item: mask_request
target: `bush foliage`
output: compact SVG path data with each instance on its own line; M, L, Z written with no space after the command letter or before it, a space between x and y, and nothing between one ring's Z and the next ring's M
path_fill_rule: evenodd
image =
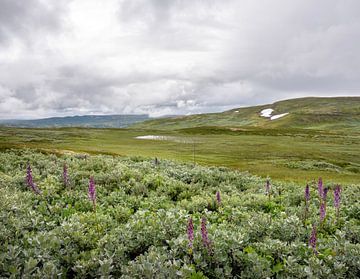
M266 191L264 179L224 168L204 167L167 161L161 161L155 164L153 160L141 158L126 158L107 156L87 156L43 154L32 150L11 150L0 153L0 277L13 278L95 278L271 278L360 278L360 207L358 201L360 194L360 185L343 185L339 215L334 208L332 190L336 186L323 184L329 188L326 217L323 223L319 223L319 201L316 184L311 184L308 217L304 218L305 207L304 192L306 181L301 185L286 183L272 183L269 196ZM27 164L31 164L33 180L42 192L38 195L32 192L25 181ZM93 176L96 184L96 213L87 194L90 176ZM202 217L206 218L210 246L204 246L200 233ZM313 224L317 225L317 254L308 246ZM187 235L187 224L190 217L194 220L194 240L190 249ZM63 183L63 168L65 162L68 169L68 183ZM217 202L217 190L221 196L221 203Z

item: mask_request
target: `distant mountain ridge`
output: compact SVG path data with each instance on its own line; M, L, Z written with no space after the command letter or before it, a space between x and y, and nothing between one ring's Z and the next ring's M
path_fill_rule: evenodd
M0 120L0 126L18 127L29 128L72 127L104 128L123 128L127 127L136 123L142 122L150 119L148 115L143 114L139 115L122 115L89 115L77 116L55 117L39 119L27 120Z

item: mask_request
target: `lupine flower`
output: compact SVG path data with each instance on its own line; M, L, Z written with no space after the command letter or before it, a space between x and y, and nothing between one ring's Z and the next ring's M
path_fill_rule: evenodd
M305 190L305 221L307 218L309 209L310 193L309 185L307 183Z
M191 217L190 217L188 221L187 230L188 242L189 240L189 242L188 246L191 250L193 246L194 234L194 230L193 221Z
M89 197L89 199L93 202L93 206L95 212L96 210L96 190L94 178L92 175L90 178L88 191Z
M221 203L221 198L220 193L218 190L216 193L216 199L219 206Z
M341 189L340 185L336 185L334 191L334 207L337 209L339 209L340 205L341 193Z
M325 188L324 187L323 192L322 198L324 202L326 202L327 196L327 195L329 188Z
M270 192L270 181L271 180L267 179L266 184L266 194L268 194L269 196Z
M33 182L32 171L30 164L28 162L27 168L26 181L27 185L31 188L34 193L39 194L40 194L40 191L36 184Z
M340 185L336 185L334 191L334 206L336 209L336 214L339 215L340 202L341 198L341 189Z
M316 249L317 238L316 227L314 224L312 230L311 235L309 241L309 246L314 250L312 251L316 254L318 253Z
M326 215L326 209L325 204L323 201L320 206L320 223L323 223L324 220Z
M319 196L322 200L323 194L323 185L322 178L319 178L318 183L318 190Z
M26 177L27 185L31 187L33 183L32 172L30 164L28 164L27 167L27 172Z
M307 183L305 190L305 199L306 203L308 203L310 199L310 189L308 184Z
M63 170L63 180L64 186L68 186L69 185L68 170L66 163L64 163Z
M203 243L209 250L210 246L210 242L208 238L208 233L206 225L206 218L204 217L202 217L201 224L201 235Z

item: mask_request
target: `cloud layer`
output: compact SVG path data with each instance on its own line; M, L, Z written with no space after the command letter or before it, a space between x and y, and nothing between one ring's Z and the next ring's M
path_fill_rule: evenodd
M0 0L0 118L35 118L51 116L96 113L148 113L154 116L169 114L182 114L224 110L233 107L271 102L281 99L305 96L328 96L351 95L360 96L360 55L360 2L356 0L297 0L291 1L211 0L175 1L159 0L109 0L105 1L89 0L56 1L28 0Z

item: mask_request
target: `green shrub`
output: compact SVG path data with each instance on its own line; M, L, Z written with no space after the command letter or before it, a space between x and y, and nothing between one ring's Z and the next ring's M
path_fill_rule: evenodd
M312 185L308 219L304 221L304 186L287 183L273 182L270 199L265 193L265 179L225 168L210 168L162 160L160 165L155 166L152 160L138 157L126 158L107 156L86 156L70 155L58 156L36 152L32 150L10 150L0 153L0 278L7 278L216 278L360 278L360 209L358 201L360 194L360 185L342 185L340 212L337 217L333 204L332 191L328 193L327 216L323 224L319 225L319 201L316 187ZM27 161L32 165L34 181L42 191L42 195L36 195L25 185L25 174ZM95 177L97 206L95 214L87 193L90 175ZM307 246L313 223L317 225L317 255ZM200 234L200 219L206 217L210 245L205 247ZM186 228L190 215L194 223L194 235L193 246L189 247ZM62 182L62 165L67 162L70 184L66 188ZM330 168L329 164L311 162L311 167ZM221 204L217 204L215 194L218 190L221 194Z

